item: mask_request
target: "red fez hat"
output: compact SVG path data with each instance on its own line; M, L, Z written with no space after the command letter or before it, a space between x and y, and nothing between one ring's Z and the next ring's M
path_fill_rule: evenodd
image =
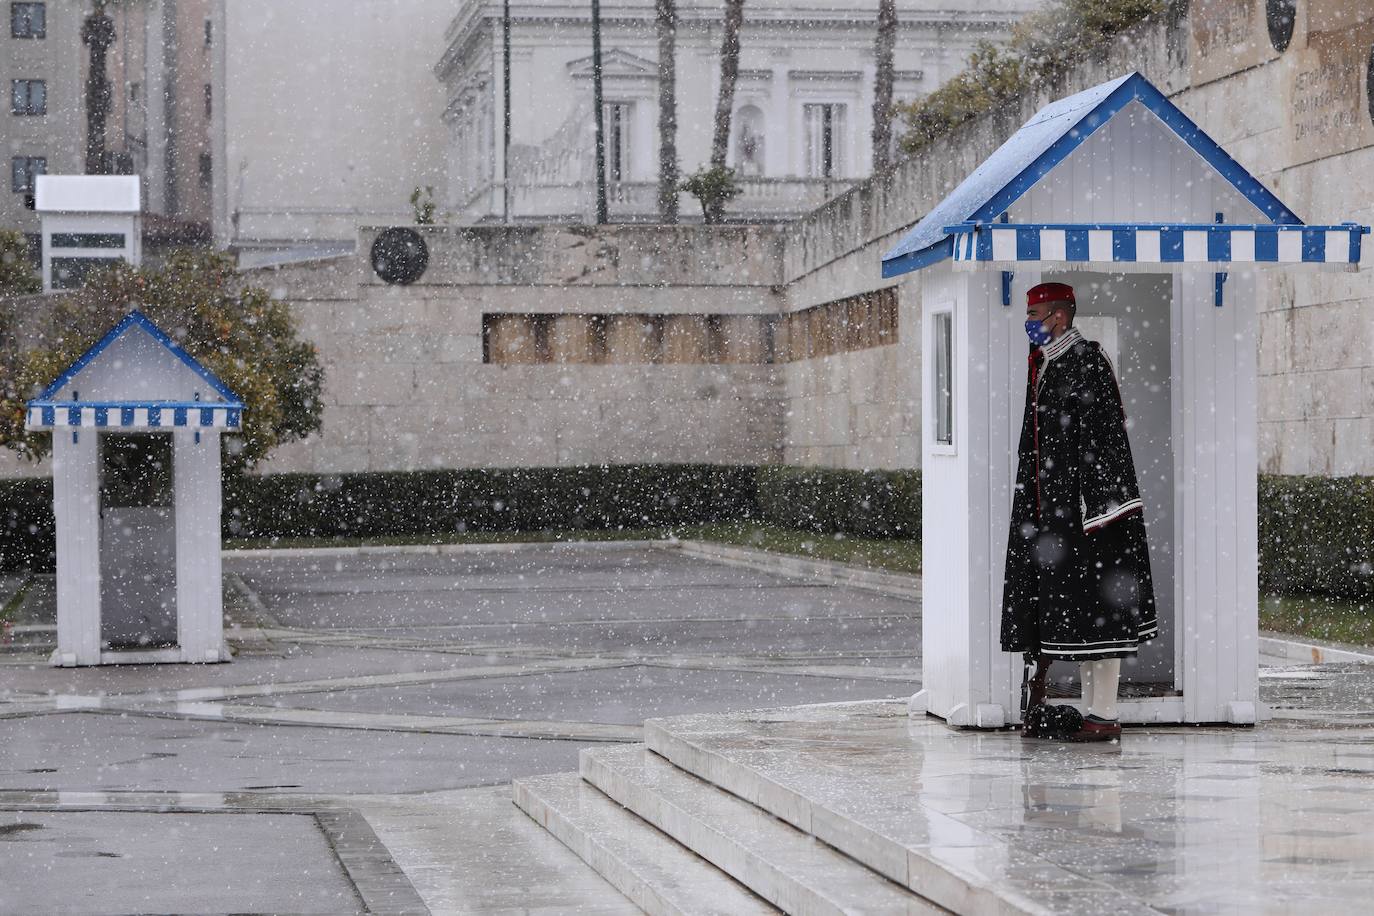
M1073 288L1067 284L1059 283L1042 283L1028 290L1027 297L1027 305L1031 306L1045 302L1067 302L1071 304L1076 304Z

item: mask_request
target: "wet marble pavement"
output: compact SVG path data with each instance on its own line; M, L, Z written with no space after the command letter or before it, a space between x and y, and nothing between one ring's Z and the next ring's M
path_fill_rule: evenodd
M575 769L580 748L643 741L642 719L691 712L740 717L739 710L908 696L919 688L919 606L907 598L727 566L664 550L630 546L536 547L480 551L256 554L228 559L227 633L237 656L231 665L56 669L46 666L52 589L34 579L24 598L25 639L0 656L0 912L132 913L181 909L309 913L298 876L316 874L327 912L632 912L628 902L509 802L511 778ZM900 702L854 725L769 715L779 741L768 751L739 736L753 763L771 760L779 779L807 771L841 786L853 775L873 808L899 812L913 798L980 844L950 847L942 865L983 880L1026 886L1053 903L1086 888L1116 888L1074 900L1138 904L1162 912L1338 912L1373 888L1358 859L1369 851L1365 812L1374 811L1374 666L1330 665L1263 668L1262 695L1281 717L1256 730L1132 730L1120 749L1026 747L1012 734L970 735L904 719ZM235 898L238 867L283 876ZM178 848L209 867L177 871L167 856ZM212 855L212 824L226 825L224 851ZM100 875L118 867L135 878L106 884ZM1296 906L1302 893L1316 894L1314 909Z
M1016 912L1209 914L1218 913L1368 913L1374 890L1374 728L1320 715L1321 702L1309 695L1300 715L1279 717L1257 728L1130 728L1119 744L1082 746L1022 739L1018 733L953 730L933 719L911 719L898 703L849 704L684 717L649 724L648 747L686 769L740 794L899 882L920 890L933 867L942 875L988 891ZM1341 667L1319 672L1335 712L1349 703L1342 693L1363 696L1370 672Z
M732 711L769 705L907 696L919 688L919 607L909 599L727 566L645 546L540 546L488 551L276 552L227 558L226 633L236 657L231 664L54 669L46 665L53 620L51 579L30 579L20 607L24 632L0 653L0 912L510 912L632 912L628 902L510 803L509 782L516 777L571 769L588 743L638 742L645 717L694 711ZM236 892L235 874L284 875ZM220 863L178 872L171 863L180 841L188 862ZM27 583L3 582L11 596Z

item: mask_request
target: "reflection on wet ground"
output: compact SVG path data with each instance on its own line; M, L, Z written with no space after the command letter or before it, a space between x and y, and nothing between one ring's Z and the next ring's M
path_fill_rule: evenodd
M901 702L785 709L760 717L730 711L911 695L918 687L919 606L903 598L727 567L659 549L563 547L442 555L262 556L230 559L229 635L238 655L230 665L52 669L41 644L51 625L51 589L39 580L26 592L21 645L0 658L0 909L87 911L70 904L77 877L45 898L12 896L33 854L76 873L75 862L120 863L173 890L185 875L160 865L143 820L94 816L134 811L184 830L188 850L200 849L205 816L240 814L244 869L262 852L284 869L316 870L323 841L339 859L327 882L346 881L359 898L412 886L436 913L595 901L599 912L624 912L624 900L511 805L503 785L516 775L574 769L577 750L593 742L636 742L644 717L695 712L677 725L703 744L804 793L912 856L1025 895L1056 912L1354 912L1374 895L1374 665L1276 666L1261 669L1261 693L1278 717L1256 729L1129 729L1121 746L1079 747L1024 743L1015 733L970 733L907 717ZM255 908L304 911L296 882L284 881L253 898ZM232 898L235 868L199 874L208 909ZM359 817L376 835L348 854L347 816ZM145 911L135 881L103 911Z
M953 730L933 719L909 719L902 704L870 703L680 718L665 726L685 748L685 762L713 758L712 768L739 766L810 802L811 818L855 838L855 857L903 854L956 872L972 883L1051 906L1051 912L1282 913L1367 913L1374 880L1374 728L1322 716L1319 702L1310 696L1296 718L1278 718L1257 728L1129 728L1120 744L1088 746L1022 739L1018 733ZM1362 701L1365 716L1374 712L1363 685L1374 683L1374 671L1354 665L1316 670L1328 686L1324 694L1337 714Z
M587 743L638 741L646 716L908 695L918 689L919 604L908 599L734 568L656 548L539 546L487 551L326 554L281 552L227 559L226 634L236 654L233 664L54 669L46 664L55 621L52 578L0 579L0 604L20 591L19 624L0 662L0 912L290 911L346 912L355 906L334 893L341 882L359 895L396 899L395 877L410 881L434 912L564 908L571 899L608 913L627 912L626 901L511 805L507 786L512 777L571 769ZM148 835L180 830L191 858L213 858L205 841L211 817L244 842L213 869L176 870ZM263 857L299 879L267 882L235 901L235 883ZM313 903L297 893L318 870L318 846L338 859ZM47 862L64 881L34 884L34 862ZM369 831L333 827L350 813ZM106 870L74 868L88 854ZM129 878L111 883L112 862ZM286 808L299 818L268 817Z

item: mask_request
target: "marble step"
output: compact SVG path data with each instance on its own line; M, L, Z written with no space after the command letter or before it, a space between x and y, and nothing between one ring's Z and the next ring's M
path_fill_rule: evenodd
M638 745L586 749L581 753L580 768L584 780L788 913L831 916L842 914L928 914L949 913L767 813L679 769Z
M432 914L565 913L575 909L578 916L640 916L642 911L569 849L513 805L510 785L449 790L410 795L354 796L352 801Z
M712 865L584 782L577 773L516 779L513 783L513 800L517 806L567 846L636 905L652 916L748 916L777 913L775 909ZM576 909L576 901L569 901L569 911Z
M1105 882L1083 876L931 807L922 792L922 729L944 730L930 738L947 740L946 727L908 720L904 702L877 701L754 711L730 715L696 715L646 721L644 742L653 753L826 843L927 900L956 913L974 916L1040 916L1111 912L1116 916L1157 912Z

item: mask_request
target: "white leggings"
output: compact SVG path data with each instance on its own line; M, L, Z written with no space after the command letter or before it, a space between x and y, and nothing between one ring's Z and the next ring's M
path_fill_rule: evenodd
M1116 720L1119 716L1117 708L1117 696L1119 681L1121 660L1117 658L1080 662L1080 675L1083 699L1087 706L1087 713L1103 719Z

